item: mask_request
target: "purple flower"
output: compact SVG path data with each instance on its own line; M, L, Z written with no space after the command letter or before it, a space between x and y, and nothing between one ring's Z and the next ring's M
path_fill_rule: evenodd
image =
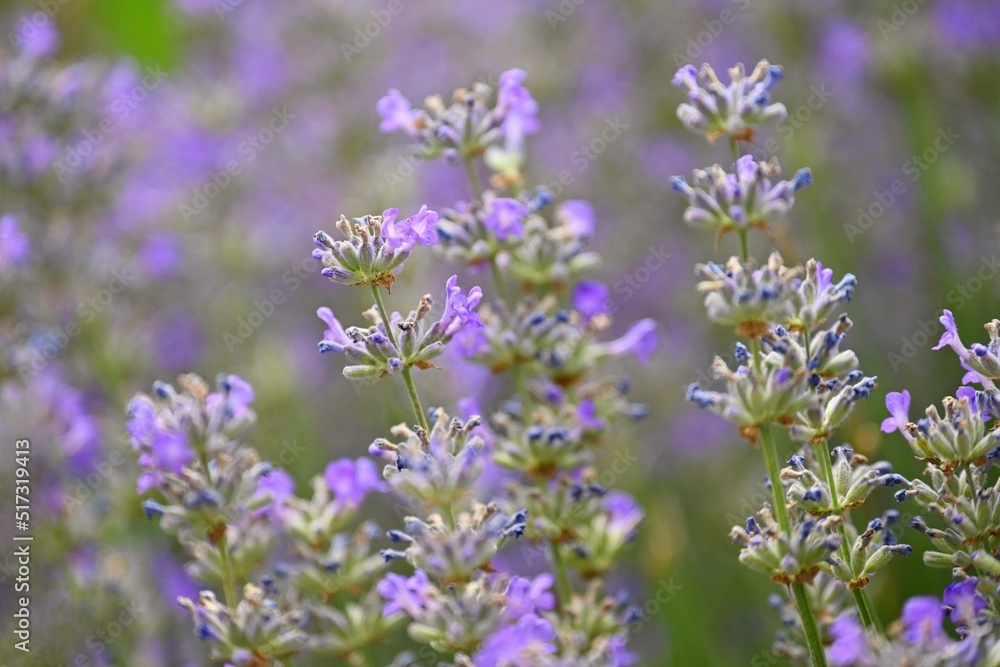
M596 405L593 400L588 398L582 401L577 407L577 417L581 425L586 429L603 429L606 423L598 417L597 412Z
M403 611L413 618L418 619L423 617L431 603L428 593L432 588L425 572L418 570L409 578L393 573L387 574L385 578L377 584L377 592L387 601L382 612L387 616Z
M219 381L220 391L209 394L206 398L206 406L210 412L217 414L222 424L241 421L250 414L249 404L255 399L254 391L251 385L237 375L222 376Z
M390 89L387 94L378 101L376 107L378 113L382 120L379 127L380 131L388 133L402 130L411 136L417 136L419 132L419 124L420 112L412 110L410 101L406 98L396 89Z
M940 642L944 637L942 625L944 615L941 603L935 596L917 596L909 599L904 605L901 617L904 625L904 636L907 642L914 646Z
M194 460L194 453L187 443L187 439L183 433L173 430L162 430L158 429L153 432L150 442L151 459L148 467L167 472L178 473L188 464Z
M411 251L418 243L422 245L431 245L438 241L436 226L439 217L436 212L429 210L425 204L419 212L401 221L397 221L398 209L394 208L385 210L382 215L383 219L381 230L381 234L392 249L407 252Z
M503 614L504 620L513 621L527 614L552 610L556 601L551 590L554 580L551 574L542 573L530 580L525 578L516 576L511 579L506 593L507 597Z
M500 75L496 109L498 117L502 118L500 129L506 140L507 149L521 153L526 135L535 133L541 128L537 117L538 105L529 92L522 84L527 75L523 70L515 68L507 71Z
M0 218L0 270L8 265L17 266L25 263L30 253L30 242L28 236L21 231L17 217L8 214Z
M543 663L544 657L553 654L557 651L554 641L556 634L550 622L533 614L520 617L517 624L500 629L484 641L481 649L474 657L474 664L478 667L537 667Z
M913 438L905 429L905 427L910 421L908 415L911 402L911 397L909 391L905 390L902 393L898 392L891 392L886 395L886 407L891 416L883 420L881 427L882 432L889 433L899 430L908 440Z
M608 667L628 667L638 662L637 657L627 649L627 642L626 638L620 635L616 635L609 640L605 649L604 654L608 659Z
M559 224L569 229L574 238L589 239L593 234L595 223L595 216L593 208L588 202L581 200L567 200L558 205L555 212L555 217Z
M55 27L53 18L49 16L39 23L34 22L34 17L38 15L37 11L34 15L23 17L18 23L17 31L12 37L14 43L18 45L22 53L34 58L43 58L53 55L59 46L60 36Z
M648 317L634 323L623 336L606 344L606 351L613 356L620 356L631 352L640 364L647 364L658 344L658 337L656 331L656 322Z
M346 334L342 326L333 314L331 309L327 307L320 307L317 311L317 316L326 323L328 328L324 333L324 339L319 343L320 353L331 351L341 353L347 347L353 344L351 340Z
M588 320L600 314L605 314L609 312L609 289L603 282L592 280L586 280L581 282L575 287L572 297L573 308Z
M960 358L964 358L968 351L962 343L958 333L957 326L954 319L953 313L949 310L944 310L942 316L938 319L945 328L945 332L942 335L937 345L932 348L934 351L940 349L946 345L951 346L954 351L958 354Z
M978 579L970 578L963 582L952 583L945 590L943 594L943 603L951 608L950 619L956 625L967 625L974 624L977 616L986 606L986 600L976 593Z
M149 399L143 396L137 396L130 401L127 408L128 420L125 428L132 437L132 445L137 448L151 438L156 427L156 412L155 407Z
M487 212L483 220L484 226L495 234L498 239L505 239L512 236L520 237L523 231L522 220L528 213L526 206L518 200L510 198L495 198L490 201Z
M603 498L603 508L610 513L610 520L608 526L608 531L627 538L632 533L644 516L644 512L633 496L621 491L612 491Z
M384 490L385 486L374 465L369 459L361 458L355 460L348 458L344 458L328 463L324 475L327 485L334 494L337 508L349 507L354 508L360 506L367 494L372 491L380 492Z
M830 626L830 632L833 638L833 642L827 649L830 664L834 667L847 667L854 665L870 663L871 655L864 629L855 616L851 614L846 614L837 618Z
M444 312L435 326L447 336L453 336L470 324L477 329L484 326L474 310L482 299L482 291L480 287L476 286L470 289L468 294L463 294L461 289L457 284L457 275L453 275L446 281L446 300Z
M293 495L295 487L295 481L287 471L280 469L275 469L258 479L255 497L259 497L269 494L272 500L266 505L254 511L254 516L268 515L275 524L281 524L283 520L283 507L285 499Z

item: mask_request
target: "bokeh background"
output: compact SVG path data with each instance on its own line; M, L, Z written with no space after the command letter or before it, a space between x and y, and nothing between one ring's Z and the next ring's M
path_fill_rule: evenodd
M644 665L780 665L768 648L780 620L765 603L774 585L738 564L727 530L765 500L761 459L722 422L683 403L684 386L706 376L713 354L727 352L732 333L709 325L694 290L693 265L734 251L684 227L668 178L728 158L728 149L685 132L673 112L684 96L669 83L679 65L707 62L720 69L765 58L785 68L774 98L788 106L789 119L757 136L754 153L778 158L788 173L808 165L816 177L772 239L788 262L817 257L828 267L858 275L851 342L880 387L838 436L872 458L889 459L908 477L919 469L901 438L879 433L886 391L911 390L915 411L956 389L962 373L950 352L932 353L941 308L949 307L971 339L997 314L1000 114L1000 3L961 0L878 2L731 0L400 1L401 12L388 14L387 3L344 0L41 0L0 5L6 63L24 48L42 48L68 110L61 117L39 115L0 80L0 213L18 213L20 226L0 228L0 333L5 361L0 377L0 507L12 504L14 439L31 437L35 469L32 661L10 651L11 516L0 517L2 664L195 666L209 663L173 598L195 592L174 541L143 517L134 490L136 467L124 436L124 407L131 394L183 372L236 372L256 386L259 421L248 440L266 456L282 461L302 485L334 457L362 454L370 441L408 415L404 394L388 382L358 393L341 378L338 361L319 357L317 306L352 312L370 305L307 269L312 234L345 213L447 206L468 194L460 166L414 164L400 139L379 135L374 103L392 86L416 101L521 66L541 107L542 131L529 141L529 181L553 184L564 170L572 177L558 197L588 199L598 211L597 245L607 260L596 276L612 285L618 328L643 315L660 322L661 347L651 364L634 372L635 398L649 404L650 416L611 444L608 465L623 451L629 464L612 482L640 497L648 516L615 585L647 611L634 642ZM927 570L917 558L895 560L871 585L882 618L894 619L906 596L943 590L948 572ZM489 377L455 370L420 377L426 404L451 404L462 395L497 391ZM412 258L392 297L406 304L440 283L447 269L429 255ZM277 114L288 120L266 145L249 143ZM858 524L893 504L889 491L874 494ZM138 611L117 637L107 633L125 608ZM772 241L758 236L753 252L763 258ZM241 169L224 184L220 173L234 160ZM377 499L368 507L374 517L390 515ZM613 141L594 142L607 127L615 127Z

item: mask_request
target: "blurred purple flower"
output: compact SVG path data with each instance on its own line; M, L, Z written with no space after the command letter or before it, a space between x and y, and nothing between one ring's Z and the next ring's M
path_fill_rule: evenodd
M355 459L343 458L329 463L325 469L324 478L330 490L334 493L336 504L338 508L348 507L353 509L360 506L369 492L381 492L385 490L385 485L371 460L364 458Z
M554 581L553 575L546 573L542 573L529 580L518 576L512 578L507 589L503 617L506 621L514 621L527 614L553 610L555 603L554 595L551 591Z
M608 526L608 531L624 536L630 536L644 516L644 512L634 497L624 491L612 491L603 498L603 506L610 515L610 520Z
M557 634L550 623L534 614L530 614L520 618L516 624L499 630L484 640L482 647L474 656L474 664L478 667L538 667L541 663L541 657L553 654L557 651L554 641Z
M597 416L596 404L593 400L588 398L582 401L577 407L577 418L582 426L586 429L603 429L606 423Z
M830 626L830 631L833 641L827 650L830 663L833 667L846 667L870 664L871 655L864 629L856 617L852 614L844 614L836 619Z
M410 577L406 577L393 573L387 574L385 578L377 584L377 592L387 601L383 609L383 614L387 616L403 611L413 618L420 618L429 611L429 607L433 604L428 596L431 586L425 572L418 570Z
M950 619L956 625L975 625L978 614L986 607L986 600L976 593L978 578L971 578L964 581L950 584L943 593L943 603L951 608Z
M275 469L258 479L255 497L260 497L268 493L272 498L270 503L254 511L254 516L266 515L276 524L282 524L284 514L283 507L285 499L294 494L295 484L294 478L286 471L282 469Z
M907 642L915 646L938 643L944 639L942 625L944 614L940 600L932 596L917 596L909 599L904 605L901 617L904 627L904 636Z
M25 263L30 253L30 241L28 236L21 231L18 218L10 213L0 217L0 271L10 266L17 266Z
M573 308L588 320L598 315L609 313L609 298L610 292L608 288L603 282L594 280L584 280L577 284L573 292L572 299Z
M495 234L498 239L505 239L512 236L520 237L523 231L522 221L528 214L526 206L515 198L493 198L488 205L486 214L483 220L484 226Z
M16 30L11 36L13 44L18 45L22 54L38 59L53 55L59 47L60 36L55 27L53 18L40 12L36 12L28 16L23 17L18 23ZM39 16L43 18L40 22L35 20Z
M152 459L147 459L150 468L161 471L180 473L183 468L194 460L194 453L188 445L186 437L183 433L172 429L155 429L152 434L149 444Z
M537 117L538 105L529 92L522 84L527 75L525 71L516 68L507 71L500 75L496 109L498 114L502 119L501 130L506 140L507 148L517 152L522 152L526 135L536 133L540 128L540 123Z
M628 353L632 353L637 361L643 365L647 363L658 345L657 326L655 321L649 318L645 318L634 323L623 336L606 344L607 352L613 356L621 356Z
M402 95L398 89L390 89L387 95L377 101L376 109L382 120L379 127L380 131L388 133L402 130L411 136L416 136L419 132L417 122L421 112L412 110L410 101Z
M568 228L574 238L589 239L593 234L595 223L595 214L591 204L582 200L567 200L558 205L555 212L555 217L559 224Z

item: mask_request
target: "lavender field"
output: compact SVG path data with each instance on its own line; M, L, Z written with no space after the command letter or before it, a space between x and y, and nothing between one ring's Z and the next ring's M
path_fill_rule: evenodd
M0 15L0 666L349 667L1000 666L1000 233L996 159L1000 151L1000 5L992 0L612 2L585 0L458 1L254 0L9 0Z

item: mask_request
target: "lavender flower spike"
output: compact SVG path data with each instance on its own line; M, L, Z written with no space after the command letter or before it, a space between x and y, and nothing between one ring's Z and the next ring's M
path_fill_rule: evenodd
M687 89L689 103L679 105L677 113L679 118L686 127L705 136L711 143L723 136L745 141L752 140L755 134L753 126L784 119L788 113L783 104L770 102L770 90L782 77L782 70L762 59L748 78L742 63L729 70L731 82L727 85L723 84L709 65L705 64L700 71L691 65L684 66L677 73L672 82L676 86Z

